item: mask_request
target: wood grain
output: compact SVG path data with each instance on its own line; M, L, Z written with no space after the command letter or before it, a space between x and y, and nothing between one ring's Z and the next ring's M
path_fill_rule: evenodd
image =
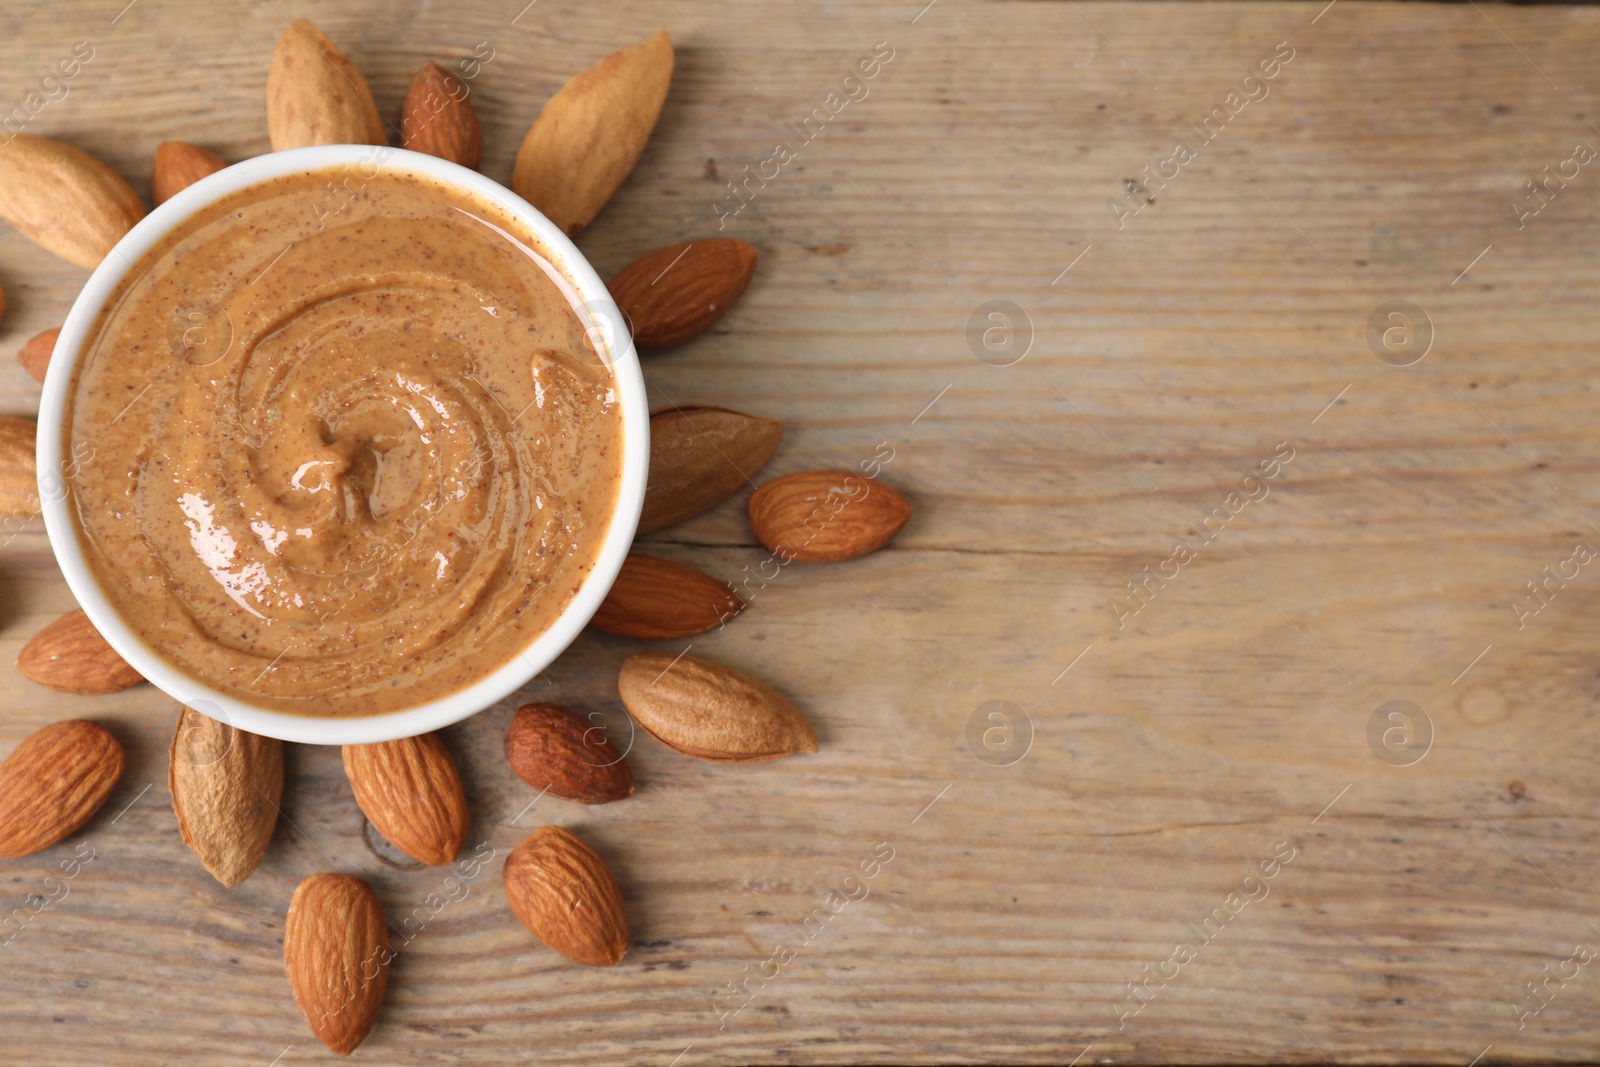
M464 898L429 913L442 873L392 867L370 848L335 751L289 746L284 816L262 868L236 890L220 889L181 844L162 782L175 709L149 686L94 700L49 693L6 671L0 752L42 724L72 715L103 721L128 748L128 773L104 812L60 847L0 867L1 914L20 907L85 842L95 857L0 950L2 1059L41 1064L331 1062L296 1014L282 970L282 917L300 879L333 868L370 881L397 930L387 1003L358 1057L381 1063L1425 1063L1586 1062L1600 1051L1600 977L1552 978L1541 1014L1527 991L1597 939L1600 572L1588 566L1521 620L1511 604L1580 542L1600 549L1595 173L1587 166L1520 230L1512 200L1600 133L1594 67L1600 10L1554 6L1237 3L1165 5L958 0L864 5L301 2L212 6L176 0L100 0L54 10L0 10L0 105L13 106L81 39L95 58L27 127L93 151L145 192L157 143L190 140L234 161L266 151L266 59L289 17L312 17L352 57L391 122L417 67L495 49L474 83L487 175L506 182L519 139L549 94L595 58L666 26L679 48L672 93L639 168L580 243L606 277L649 248L719 233L753 242L763 257L751 289L710 334L647 363L653 403L710 403L783 419L786 442L764 474L850 465L892 447L884 475L917 510L891 548L845 565L784 567L735 622L693 644L790 695L817 723L821 753L754 766L706 767L639 737L630 754L639 794L598 809L539 799L505 765L500 737L518 701L552 701L620 719L615 670L634 650L683 648L587 633L526 692L447 732L475 812L466 852L495 850ZM616 872L635 941L618 969L575 969L525 935L498 884L504 854L545 821L578 831ZM0 235L4 351L61 321L85 275L7 231ZM0 653L5 658L71 604L37 525L0 550ZM746 529L743 497L648 539L650 551L739 583L766 558ZM1282 41L1295 57L1120 230L1107 202L1119 199ZM718 231L727 180L752 170L882 41L895 58ZM1109 602L1173 553L1283 441L1295 457L1120 628ZM1375 308L1403 298L1427 310L1435 335L1427 358L1403 369L1377 360L1365 338ZM1011 300L1032 321L1032 350L1013 366L988 366L969 348L969 317L989 300ZM1410 767L1385 764L1368 745L1368 719L1389 700L1412 700L1432 723L1432 750ZM1011 701L1032 722L1031 748L1009 767L976 759L968 725L987 701ZM39 389L12 365L0 369L0 411L32 414ZM1133 1016L1128 985L1162 973L1180 941L1195 951ZM1195 930L1219 907L1230 919L1210 941ZM743 1012L725 988L758 974ZM883 841L894 859L858 879ZM1261 879L1280 842L1294 858Z

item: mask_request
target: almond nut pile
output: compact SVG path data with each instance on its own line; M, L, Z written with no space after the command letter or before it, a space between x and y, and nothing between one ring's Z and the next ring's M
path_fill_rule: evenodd
M671 83L674 49L664 30L576 75L545 104L518 151L511 186L571 236L588 226L628 177L656 125ZM751 762L818 750L812 723L786 696L729 667L693 656L643 651L624 660L617 683L622 702L643 731L680 754L712 762ZM206 869L226 888L247 880L270 846L283 789L284 745L182 707L169 752L169 785L179 833ZM349 1055L367 1035L381 1006L393 951L380 901L366 882L341 873L318 873L302 880L287 908L284 938L288 987L313 1032L334 1052ZM112 169L70 144L22 133L0 152L0 217L38 244L83 267L93 268L146 212L138 194ZM568 830L545 825L508 854L503 875L508 907L535 937L575 963L617 965L629 944L624 900L603 858ZM0 767L0 857L24 857L58 843L89 820L122 777L123 746L100 725L74 718L47 726L23 740ZM670 406L651 415L650 471L639 532L659 531L721 503L748 484L775 454L784 435L780 422L712 406ZM372 827L397 849L426 866L454 863L468 834L469 810L457 762L436 734L343 748L344 767L355 801ZM847 471L815 470L769 480L749 498L748 517L756 540L785 562L847 561L881 548L905 525L912 509L893 488ZM738 239L712 238L675 244L642 256L615 275L608 287L641 352L679 346L711 328L746 289L756 269L757 250ZM274 150L321 144L389 144L388 129L360 71L314 24L299 19L284 32L272 55L266 83L269 135ZM530 787L582 805L623 801L636 789L625 755L588 720L560 704L528 704L516 710L503 742L510 768ZM591 623L597 630L630 638L681 639L724 625L746 605L729 585L692 567L633 552ZM78 610L42 629L21 651L17 669L39 684L77 696L117 692L142 682ZM419 71L405 97L400 145L475 169L482 149L479 127L464 81L431 61ZM38 515L34 420L0 415L0 514ZM155 151L150 191L157 205L227 164L199 145L168 141ZM17 355L26 372L42 382L60 331L51 329L32 338Z

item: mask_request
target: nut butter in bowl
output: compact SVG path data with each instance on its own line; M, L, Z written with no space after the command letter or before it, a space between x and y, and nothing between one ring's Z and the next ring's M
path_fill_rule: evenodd
M648 454L646 405L636 355L601 282L570 241L528 204L478 174L434 157L373 146L322 146L262 156L215 174L170 199L130 232L94 273L66 322L45 386L39 429L39 466L47 527L65 576L92 621L126 660L175 699L255 733L311 743L361 743L417 734L469 716L523 686L578 634L614 580L637 524Z

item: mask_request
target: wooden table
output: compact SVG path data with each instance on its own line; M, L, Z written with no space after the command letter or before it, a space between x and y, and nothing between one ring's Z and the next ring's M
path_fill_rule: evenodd
M506 181L520 136L552 90L599 56L666 26L679 47L672 95L641 166L581 243L604 276L650 248L717 232L730 180L786 142L800 151L723 229L760 247L756 283L712 334L646 365L656 401L718 403L783 419L788 436L768 475L893 453L883 473L918 509L891 548L850 564L785 567L737 621L693 648L761 676L809 710L823 745L818 756L723 768L637 740L635 799L594 810L533 796L500 755L501 731L522 698L617 714L616 667L642 643L587 633L526 692L445 733L464 768L487 865L465 898L435 910L442 872L400 869L373 852L333 749L291 748L284 817L263 867L239 889L220 889L179 840L164 781L175 706L148 685L111 698L64 698L4 672L0 751L58 717L93 716L128 747L128 772L101 815L57 849L0 866L4 909L21 906L81 840L96 857L0 954L0 1061L37 1064L287 1064L332 1061L295 1012L281 968L283 914L298 880L331 867L371 880L392 920L413 919L377 1027L356 1058L375 1063L672 1063L1578 1062L1600 1056L1600 981L1579 947L1598 946L1600 568L1567 561L1600 548L1596 169L1525 192L1600 137L1595 65L1600 10L1551 6L1274 3L1171 5L944 0L886 4L476 2L472 3L96 1L0 13L0 105L16 104L81 39L95 56L27 128L82 144L144 189L155 143L191 139L233 161L264 152L266 60L288 17L310 16L350 52L392 118L419 62L494 50L474 84L489 176ZM500 858L542 822L574 827L605 855L624 888L635 940L615 971L568 966L517 927L500 891ZM61 321L85 275L7 231L0 234L1 350ZM4 660L70 602L37 523L0 553ZM651 550L735 581L761 561L738 500L648 539ZM882 41L894 58L807 144L793 130ZM4 411L32 413L38 389L16 367L0 368ZM893 851L872 880L846 882L863 858Z

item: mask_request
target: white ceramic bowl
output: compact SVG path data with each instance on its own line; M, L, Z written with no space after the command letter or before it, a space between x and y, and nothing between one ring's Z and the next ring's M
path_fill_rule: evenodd
M529 203L474 171L429 155L375 146L331 145L268 154L233 165L179 192L136 225L94 271L66 317L44 384L39 413L37 459L43 515L56 558L72 592L98 630L130 665L165 693L184 704L250 732L296 742L320 744L366 743L412 736L462 720L515 692L558 656L589 621L613 583L634 537L644 495L649 455L647 400L634 344L601 279L567 236ZM624 437L622 476L614 515L593 569L557 620L507 664L468 687L445 697L400 710L357 719L301 716L258 705L212 689L178 669L135 635L106 598L86 561L72 514L63 451L69 387L86 338L109 295L132 267L157 242L199 209L231 193L276 177L337 167L417 173L496 205L526 225L576 291L590 322L607 340L623 415Z

